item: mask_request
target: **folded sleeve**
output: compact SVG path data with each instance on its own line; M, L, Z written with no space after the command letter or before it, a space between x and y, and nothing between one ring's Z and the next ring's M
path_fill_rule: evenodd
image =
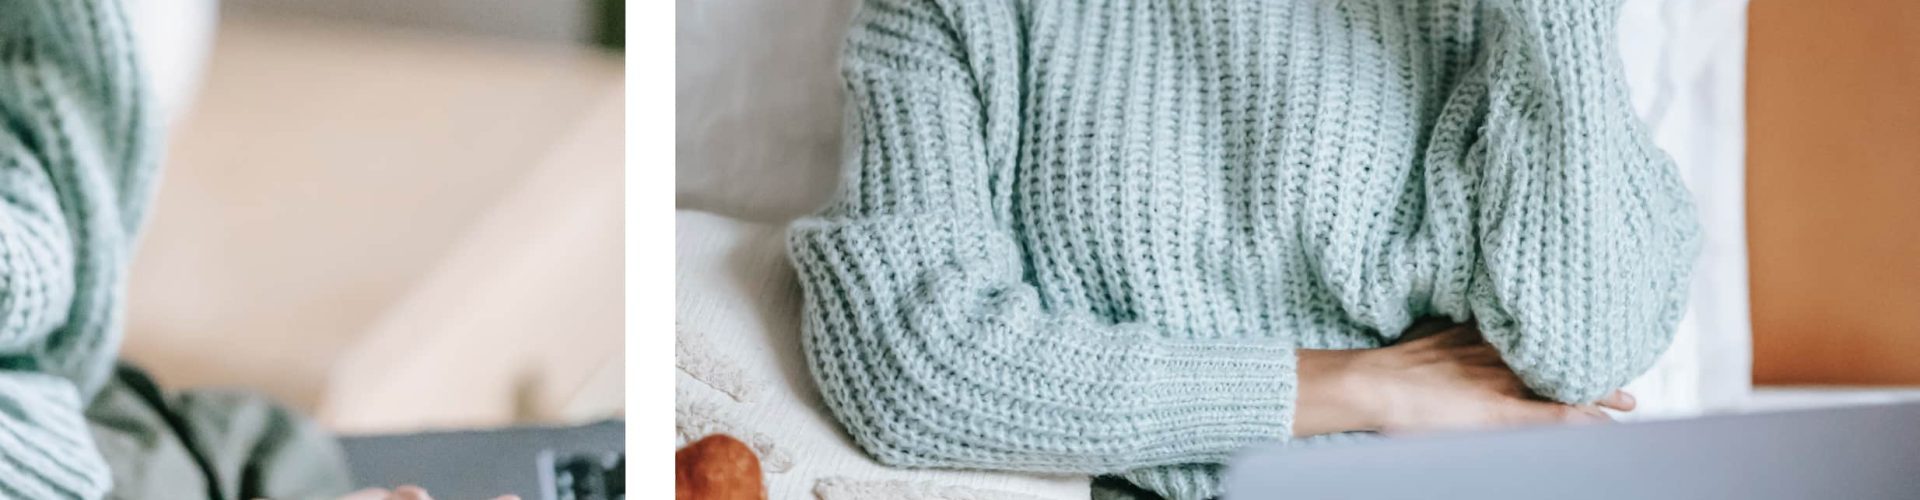
M789 250L804 288L804 346L826 403L859 445L882 462L894 465L1079 473L1112 473L1159 465L1218 462L1245 445L1289 437L1295 388L1293 347L1284 340L1174 341L1148 324L1112 323L1083 312L1051 309L1032 283L1008 213L1017 103L1013 15L992 2L966 3L966 12L915 1L869 1L860 8L846 46L843 67L848 103L844 182L835 200L818 215L794 222L789 231Z
M1667 347L1683 312L1698 230L1689 195L1669 157L1653 145L1647 128L1632 113L1616 47L1617 0L1502 0L1491 3L1480 60L1449 103L1485 113L1478 139L1463 154L1476 177L1475 234L1479 247L1466 300L1485 335L1528 386L1544 397L1571 403L1592 402L1644 372Z
M111 487L108 470L91 439L82 410L106 379L118 344L117 299L127 243L135 222L127 215L142 202L127 186L146 183L145 133L138 111L138 78L119 1L0 0L0 211L0 498L100 498Z

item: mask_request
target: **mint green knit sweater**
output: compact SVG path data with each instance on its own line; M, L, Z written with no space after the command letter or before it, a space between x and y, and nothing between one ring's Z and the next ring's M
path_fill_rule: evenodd
M82 409L107 380L119 346L124 268L154 173L140 81L122 4L111 0L0 0L0 498L101 498L110 487L109 471L92 441Z
M1218 495L1217 464L1248 445L1289 440L1295 397L1294 349L1372 348L1390 344L1413 321L1430 315L1475 322L1529 387L1560 402L1590 402L1645 371L1666 346L1681 314L1696 235L1690 202L1674 168L1631 113L1614 37L1617 0L1113 0L1105 1L869 0L858 12L844 50L848 124L843 188L821 213L793 223L788 244L805 291L804 344L824 399L856 441L878 459L893 465L1114 474L1178 500Z

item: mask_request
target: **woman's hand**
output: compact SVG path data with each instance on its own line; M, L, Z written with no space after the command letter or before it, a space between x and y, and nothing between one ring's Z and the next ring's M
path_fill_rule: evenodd
M1418 332L1397 345L1376 349L1337 351L1301 350L1299 365L1300 394L1295 415L1294 435L1303 436L1348 431L1371 431L1399 433L1561 423L1607 422L1612 420L1599 407L1629 412L1634 406L1632 396L1617 390L1593 406L1574 406L1537 399L1502 361L1497 351L1471 325L1452 325Z
M426 491L418 486L406 485L394 489L390 491L383 488L371 488L355 491L337 500L433 500ZM512 495L503 495L493 500L519 500L519 497Z

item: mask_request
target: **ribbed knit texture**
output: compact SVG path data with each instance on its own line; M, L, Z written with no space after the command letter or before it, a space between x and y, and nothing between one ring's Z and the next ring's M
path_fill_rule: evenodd
M805 348L824 399L857 442L884 463L906 466L1116 474L1174 499L1217 496L1219 464L1246 445L1289 440L1295 395L1294 349L1370 348L1389 344L1415 320L1429 315L1476 322L1526 384L1547 398L1588 403L1646 370L1666 346L1680 315L1697 232L1690 203L1673 167L1630 111L1613 32L1618 0L1165 1L869 0L858 12L844 52L848 121L844 186L828 207L790 228L790 249L805 290Z
M92 441L82 410L108 378L121 339L121 300L125 265L154 173L142 96L143 90L122 5L113 0L0 0L0 215L0 498L101 498L110 487L109 471Z

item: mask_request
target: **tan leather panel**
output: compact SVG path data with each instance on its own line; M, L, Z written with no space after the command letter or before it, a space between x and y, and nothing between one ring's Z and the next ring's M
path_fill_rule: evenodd
M1748 63L1748 212L1755 382L1763 384L1920 384L1920 3L1909 0L1861 0L1841 2L1758 0L1751 3Z

